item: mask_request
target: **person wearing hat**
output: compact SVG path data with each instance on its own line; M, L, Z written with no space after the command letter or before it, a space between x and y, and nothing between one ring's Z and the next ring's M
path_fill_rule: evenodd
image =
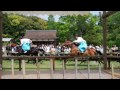
M87 44L86 40L84 40L81 36L80 38L77 34L75 37L77 39L72 42L79 44L78 47L81 53L84 53L87 48Z

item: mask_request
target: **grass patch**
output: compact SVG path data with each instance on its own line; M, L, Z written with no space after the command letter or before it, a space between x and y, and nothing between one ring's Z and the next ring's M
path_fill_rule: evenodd
M11 71L11 61L9 60L4 60L3 63L3 71ZM42 65L39 61L40 69L50 69L50 61L48 60L44 60L43 62L42 60ZM30 63L26 63L25 66L27 70L36 70L37 69L36 64L33 64L32 61ZM75 67L75 62L73 61L67 61L66 66L67 69L73 69L74 71ZM78 69L84 70L82 69L87 69L87 65L88 67L87 62L83 62L82 64L79 60L78 65ZM56 60L55 63L55 69L59 69L62 70L62 61L60 60ZM90 63L90 69L98 69L98 62L92 61ZM18 71L19 69L19 63L17 59L16 61L15 59L14 64L15 71ZM114 66L114 68L119 68L120 70L120 63L116 62L111 62ZM102 69L103 68L103 64L101 64ZM27 61L28 60L24 61L27 62Z

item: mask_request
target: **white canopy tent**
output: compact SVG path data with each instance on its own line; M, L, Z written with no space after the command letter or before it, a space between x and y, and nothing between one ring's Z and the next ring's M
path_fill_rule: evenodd
M2 38L2 42L8 42L9 44L10 46L11 44L11 42L12 38ZM2 51L6 57L7 54L6 51L6 45L2 45Z
M2 41L5 42L9 42L13 39L11 38L2 38Z
M11 44L11 42L12 38L2 38L2 42L9 42L10 46Z

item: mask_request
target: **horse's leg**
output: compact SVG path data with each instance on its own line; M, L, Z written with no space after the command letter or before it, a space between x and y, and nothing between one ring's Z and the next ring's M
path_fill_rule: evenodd
M110 66L110 60L108 60L108 69L112 68Z
M38 58L38 63L39 61L41 65L43 62L43 60L39 59ZM39 50L38 52L38 56L41 56L41 52Z
M36 62L36 58L32 60L34 65ZM32 56L34 56L33 54Z
M29 63L30 61L30 59L28 59L26 63Z
M83 63L85 63L85 61L81 61L80 64L81 65Z
M28 59L26 63L29 63L29 59Z
M43 65L43 60L39 60L41 65L42 63Z
M66 65L67 61L64 57L64 67L66 71Z

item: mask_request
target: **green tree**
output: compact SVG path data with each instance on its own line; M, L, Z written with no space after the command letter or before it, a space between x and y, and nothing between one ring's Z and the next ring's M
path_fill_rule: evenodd
M97 45L103 43L101 42L102 40L102 27L99 25L98 25L100 18L99 20L99 16L94 16L90 14L88 15L83 15L85 16L77 15L79 16L74 15L70 16L71 15L65 16L61 16L59 22L55 25L57 26L58 34L59 37L61 42L63 42L68 39L74 40L74 35L77 34L80 36L82 36L88 43L89 44L93 44Z
M55 20L53 15L49 15L47 24L48 26L49 27L46 29L51 30L55 29Z
M99 25L100 19L100 17L95 15L89 14L89 16L87 20L87 27L85 37L86 41L88 41L88 44L101 45L102 43L102 38L103 40L102 35L102 27L103 26Z
M120 46L120 12L118 12L114 14L109 17L108 18L108 44L111 46L115 44L115 45Z
M3 17L3 37L7 37L14 38L18 41L20 36L21 36L21 34L25 33L25 30L46 30L47 28L47 21L44 20L35 16L27 16L16 14L4 14Z

